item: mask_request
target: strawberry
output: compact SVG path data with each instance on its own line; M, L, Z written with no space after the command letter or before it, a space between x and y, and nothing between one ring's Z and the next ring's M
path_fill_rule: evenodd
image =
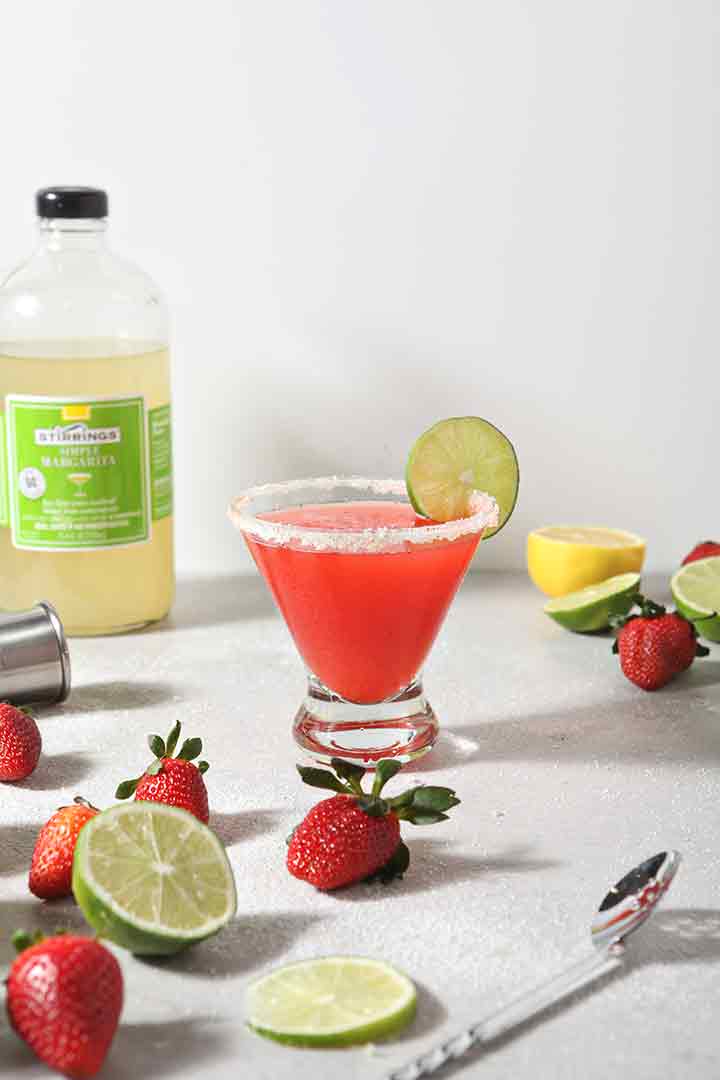
M385 784L402 766L392 758L377 762L372 792L365 793L360 783L366 770L333 757L331 764L335 774L313 767L297 767L303 781L312 786L332 790L338 794L317 804L294 831L288 842L287 866L290 873L322 890L330 890L376 876L385 882L403 874L409 865L409 850L400 838L400 820L406 820L418 826L448 819L445 812L461 802L451 789L439 787L415 787L394 798L381 798L381 792Z
M682 566L700 559L711 557L720 556L720 543L712 541L705 541L696 545L682 561Z
M134 794L136 800L160 802L187 810L206 825L209 820L208 796L203 776L209 767L207 761L200 761L197 766L192 762L202 751L202 741L198 738L187 739L175 758L173 754L180 735L181 724L178 720L165 742L159 735L148 735L148 743L155 759L142 776L136 779L125 781L118 786L116 793L117 799L125 799Z
M0 702L0 782L11 782L25 779L33 772L38 762L42 746L41 734L30 709L18 708L6 702Z
M664 607L639 595L636 601L641 607L641 614L632 614L620 621L620 628L613 647L613 652L619 654L622 671L630 681L643 689L650 691L662 687L677 675L690 667L696 656L707 656L709 650L697 642L695 627L677 612L667 613Z
M70 935L60 935L45 939L39 934L32 937L20 931L12 939L20 953L14 962L7 980L7 1012L13 1028L43 1062L64 1075L81 1080L95 1075L102 1065L114 1037L122 1007L123 981L119 964L111 952L96 940Z
M51 899L71 895L71 882L74 851L79 831L89 819L96 815L99 810L77 795L72 805L59 808L42 828L38 836L32 858L29 879L29 888L34 895L42 899Z

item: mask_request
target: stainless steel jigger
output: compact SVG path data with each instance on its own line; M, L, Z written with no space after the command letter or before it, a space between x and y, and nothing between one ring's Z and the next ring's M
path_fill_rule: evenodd
M61 621L53 606L46 602L40 602L29 610L16 612L0 612L0 701L8 701L19 705L26 704L57 703L65 700L70 692L71 674L69 650Z

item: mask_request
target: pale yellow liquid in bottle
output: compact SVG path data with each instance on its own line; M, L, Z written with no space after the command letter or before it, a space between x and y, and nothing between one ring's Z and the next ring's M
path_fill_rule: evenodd
M39 600L48 600L57 608L67 633L77 635L117 633L161 619L168 613L174 594L173 543L173 516L168 516L152 522L152 538L147 542L100 550L66 551L55 552L18 550L13 546L10 527L0 527L0 609L13 610L28 608ZM118 346L99 340L74 344L41 341L35 346L26 342L17 351L11 346L0 347L0 411L4 410L7 393L92 400L143 395L147 411L170 403L170 378L168 349L137 343L128 354L112 355Z

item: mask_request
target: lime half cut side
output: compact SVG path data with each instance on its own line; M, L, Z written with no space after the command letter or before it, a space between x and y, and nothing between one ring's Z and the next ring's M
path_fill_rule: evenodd
M332 956L290 964L275 970L249 986L246 999L248 1024L256 1032L275 1041L302 1046L339 1046L372 1042L396 1033L410 1023L415 1014L417 997L413 983L403 974L384 962L362 957Z
M516 503L519 484L519 470L517 458L513 445L499 429L484 419L470 416L442 420L421 435L411 449L406 468L406 485L411 504L418 513L437 522L444 522L468 516L472 491L484 492L494 497L499 507L499 524L485 531L485 538L496 533L508 520Z
M629 572L611 577L606 580L560 597L552 599L545 604L544 611L560 625L575 632L593 632L608 628L611 616L628 614L633 605L635 595L639 590L641 575Z
M693 622L699 636L714 642L720 642L720 557L714 556L692 562L680 568L671 579L671 591L678 611Z
M73 862L73 893L88 923L103 937L137 954L169 955L214 934L232 918L237 908L233 873L222 845L213 832L188 812L165 804L138 801L109 808L90 820L80 832Z

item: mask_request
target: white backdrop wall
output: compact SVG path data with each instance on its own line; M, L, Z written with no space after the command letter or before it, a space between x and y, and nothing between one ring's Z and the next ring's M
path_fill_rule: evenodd
M341 471L399 474L413 437L438 417L473 412L494 420L514 439L523 471L521 499L511 525L479 554L481 567L521 567L527 529L548 522L605 523L646 534L651 567L670 567L696 539L720 533L716 453L720 443L718 133L720 110L720 10L714 0L495 0L62 0L5 4L2 22L2 185L0 265L12 264L32 246L32 192L46 183L106 185L111 195L113 244L159 280L173 309L179 565L191 571L244 568L249 564L223 513L229 496L255 481Z

